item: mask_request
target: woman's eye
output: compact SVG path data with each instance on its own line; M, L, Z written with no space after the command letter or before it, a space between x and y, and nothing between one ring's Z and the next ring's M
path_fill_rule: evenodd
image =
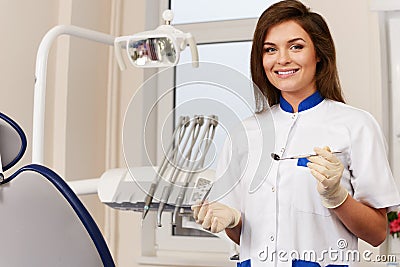
M266 47L265 49L264 47L264 52L267 53L272 53L276 51L276 49L272 47Z
M292 50L300 50L305 46L301 45L293 45L289 48Z

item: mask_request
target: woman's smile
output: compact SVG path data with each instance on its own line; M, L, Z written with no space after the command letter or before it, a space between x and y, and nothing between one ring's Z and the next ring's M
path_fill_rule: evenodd
M286 70L278 70L274 71L278 77L278 78L285 79L293 76L297 73L299 69L288 69Z

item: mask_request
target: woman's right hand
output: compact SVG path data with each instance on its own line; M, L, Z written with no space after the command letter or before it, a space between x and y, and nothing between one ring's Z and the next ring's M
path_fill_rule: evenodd
M193 205L191 208L193 212L193 216L196 221L196 223L201 224L203 228L212 232L213 233L218 233L228 228L233 228L239 224L241 216L240 212L234 208L228 206L218 202L208 203L206 200L206 202Z

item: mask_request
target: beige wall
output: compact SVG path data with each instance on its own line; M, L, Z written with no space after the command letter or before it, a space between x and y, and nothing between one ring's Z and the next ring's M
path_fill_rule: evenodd
M25 131L28 137L28 149L25 156L19 166L25 163L29 163L31 151L29 146L31 142L34 83L35 78L34 74L36 58L36 53L41 39L50 28L57 24L58 16L58 2L53 0L25 1L2 0L0 3L0 33L1 39L0 46L2 58L0 62L0 83L1 99L0 110L11 117L18 122ZM50 79L48 83L52 84L54 80ZM54 74L54 70L50 70L50 73ZM49 63L52 67L53 60ZM52 56L55 50L52 50ZM41 15L37 15L40 11Z
M125 110L133 93L143 82L145 74L142 70L132 69L120 73L113 61L107 46L73 38L61 37L51 51L49 65L46 128L46 150L45 163L68 179L77 179L98 177L108 168L124 166L124 160L122 155L121 132ZM0 63L1 101L0 110L15 119L24 129L31 145L34 75L37 48L41 39L50 28L58 24L71 24L115 35L127 35L142 31L146 28L154 28L146 22L145 11L151 1L139 0L39 0L35 1L21 0L0 0L0 28L2 59ZM307 0L312 9L320 12L327 19L336 43L340 76L348 103L369 111L381 122L383 122L380 83L379 48L377 16L370 12L367 0L339 0L335 1ZM136 266L135 260L141 254L140 220L138 214L110 210L99 203L96 197L83 197L84 201L103 230L116 260L119 266ZM30 162L31 149L27 153L19 166ZM143 155L138 152L138 160Z
M359 0L349 1L343 0L331 1L307 0L303 3L308 3L311 8L325 17L328 23L336 45L337 53L337 59L340 78L347 102L352 105L369 111L380 121L382 121L381 107L380 80L379 43L378 20L377 14L369 11L369 0Z

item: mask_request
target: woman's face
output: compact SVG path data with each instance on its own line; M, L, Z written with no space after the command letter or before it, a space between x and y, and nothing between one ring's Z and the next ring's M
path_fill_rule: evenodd
M272 84L281 91L283 97L289 95L302 97L310 95L316 91L315 79L316 69L316 65L318 61L315 51L313 43L306 31L298 24L294 21L287 21L270 28L266 35L263 48L263 66L267 77Z

